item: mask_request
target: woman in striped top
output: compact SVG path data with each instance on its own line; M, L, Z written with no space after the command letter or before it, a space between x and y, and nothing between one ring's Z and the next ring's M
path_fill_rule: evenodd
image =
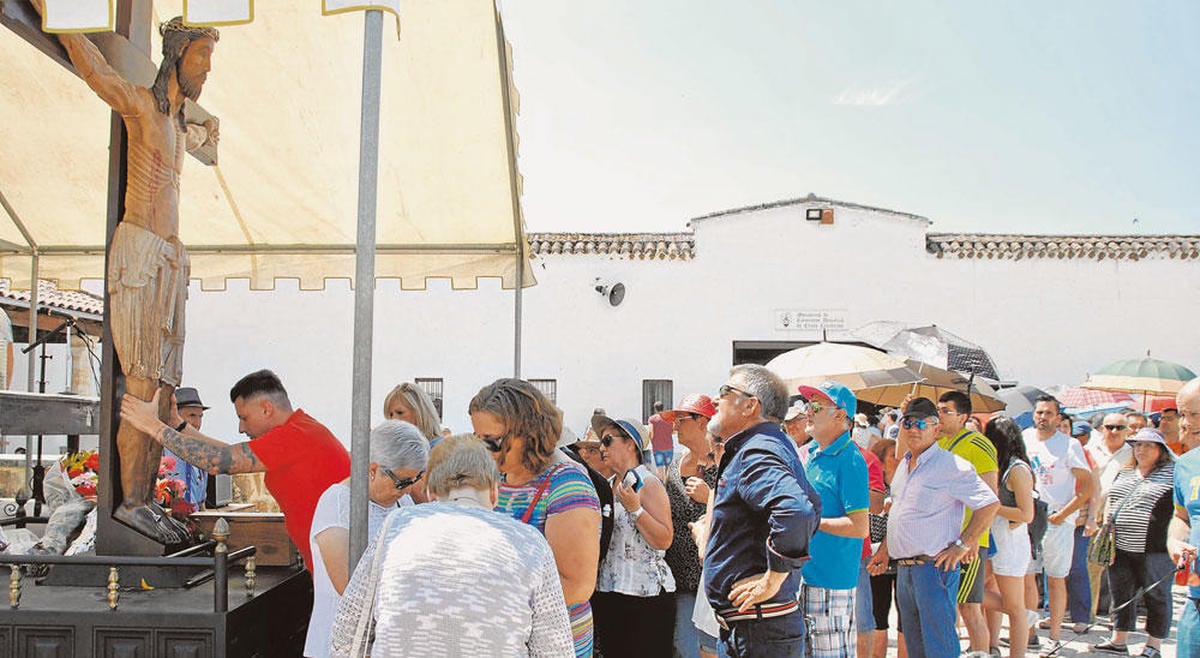
M546 538L554 555L570 619L576 657L592 655L593 636L591 607L588 602L595 587L599 556L600 510L598 497L586 471L556 447L562 432L562 413L531 383L519 379L500 379L480 390L470 403L469 411L475 435L484 443L495 459L502 477L495 509L537 528Z
M1133 447L1133 461L1117 475L1107 497L1105 515L1114 523L1116 545L1115 560L1107 571L1114 606L1119 607L1110 640L1093 646L1093 651L1128 656L1126 637L1136 622L1136 604L1124 605L1142 588L1158 583L1146 593L1144 599L1147 610L1146 630L1148 637L1142 656L1159 658L1161 641L1168 635L1171 614L1170 575L1175 569L1166 550L1167 527L1173 514L1173 455L1161 434L1153 428L1143 428L1129 440Z

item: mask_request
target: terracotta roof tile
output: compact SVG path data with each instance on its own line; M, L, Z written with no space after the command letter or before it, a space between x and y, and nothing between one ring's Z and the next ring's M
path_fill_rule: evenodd
M1089 259L1102 260L1108 258L1114 259L1137 260L1153 255L1172 259L1200 259L1200 235L1138 235L1116 236L1084 235L1040 235L931 233L926 235L926 247L928 252L939 257L956 256L961 259L979 258L1017 260L1027 258Z
M694 257L695 245L694 236L691 232L671 233L545 233L531 232L527 236L533 255L592 254L608 255L633 260L686 260Z
M87 291L60 290L54 282L45 280L39 280L39 306L56 308L99 316L103 315L103 298ZM31 295L29 290L9 290L7 281L2 281L0 285L0 300L11 300L24 302L27 309Z

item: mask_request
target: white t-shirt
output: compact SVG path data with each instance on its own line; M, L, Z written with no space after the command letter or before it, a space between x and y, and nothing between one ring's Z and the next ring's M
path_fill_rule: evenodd
M1082 446L1077 440L1058 431L1045 441L1039 440L1036 428L1029 428L1022 433L1033 474L1036 488L1042 500L1046 501L1050 513L1053 514L1066 506L1074 496L1076 479L1071 469L1078 468L1090 471ZM1063 522L1073 524L1077 511Z
M329 640L333 623L341 597L334 588L324 564L320 549L315 539L318 534L329 528L349 528L350 510L350 487L343 483L336 483L328 488L321 496L315 509L309 537L313 559L312 572L314 594L313 607L306 637L304 657L324 658L329 655ZM368 540L374 536L393 507L386 508L372 502L369 506L368 527ZM407 494L398 505L413 504Z
M1095 469L1099 476L1099 480L1096 484L1100 487L1100 499L1103 500L1107 495L1120 471L1129 461L1131 457L1132 450L1128 443L1123 443L1116 452L1110 452L1102 440L1090 443L1085 448L1095 464Z

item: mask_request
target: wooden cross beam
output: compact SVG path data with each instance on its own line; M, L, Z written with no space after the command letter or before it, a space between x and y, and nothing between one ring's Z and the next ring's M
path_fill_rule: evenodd
M118 32L94 33L86 35L99 49L112 68L132 83L148 87L153 84L158 68L149 55L148 32L145 47L140 47ZM73 72L74 68L69 60L65 49L54 35L43 32L41 28L41 17L26 0L0 0L0 22L56 62ZM185 99L184 116L187 123L201 124L214 116L193 100ZM202 145L188 153L207 166L217 164L218 149L216 144ZM151 21L150 2L136 1L131 5L133 24L149 25ZM146 8L143 13L137 10L142 7Z

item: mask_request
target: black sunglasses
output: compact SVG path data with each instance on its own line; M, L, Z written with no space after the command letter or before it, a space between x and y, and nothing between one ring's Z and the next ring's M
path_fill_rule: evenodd
M1128 427L1125 425L1106 424L1102 426L1109 431L1123 431Z
M606 448L610 447L615 440L621 438L625 438L621 435L609 434L605 434L600 441L602 446Z
M485 445L485 446L490 452L497 453L503 451L503 442L508 436L507 434L496 437L477 436Z
M391 469L381 469L392 481L396 490L403 490L411 486L421 479L424 473L424 470L420 471L414 476L411 478L399 478Z
M756 396L750 393L735 387L725 384L720 387L719 390L718 397L723 397L732 392L737 393L744 397L754 399Z

